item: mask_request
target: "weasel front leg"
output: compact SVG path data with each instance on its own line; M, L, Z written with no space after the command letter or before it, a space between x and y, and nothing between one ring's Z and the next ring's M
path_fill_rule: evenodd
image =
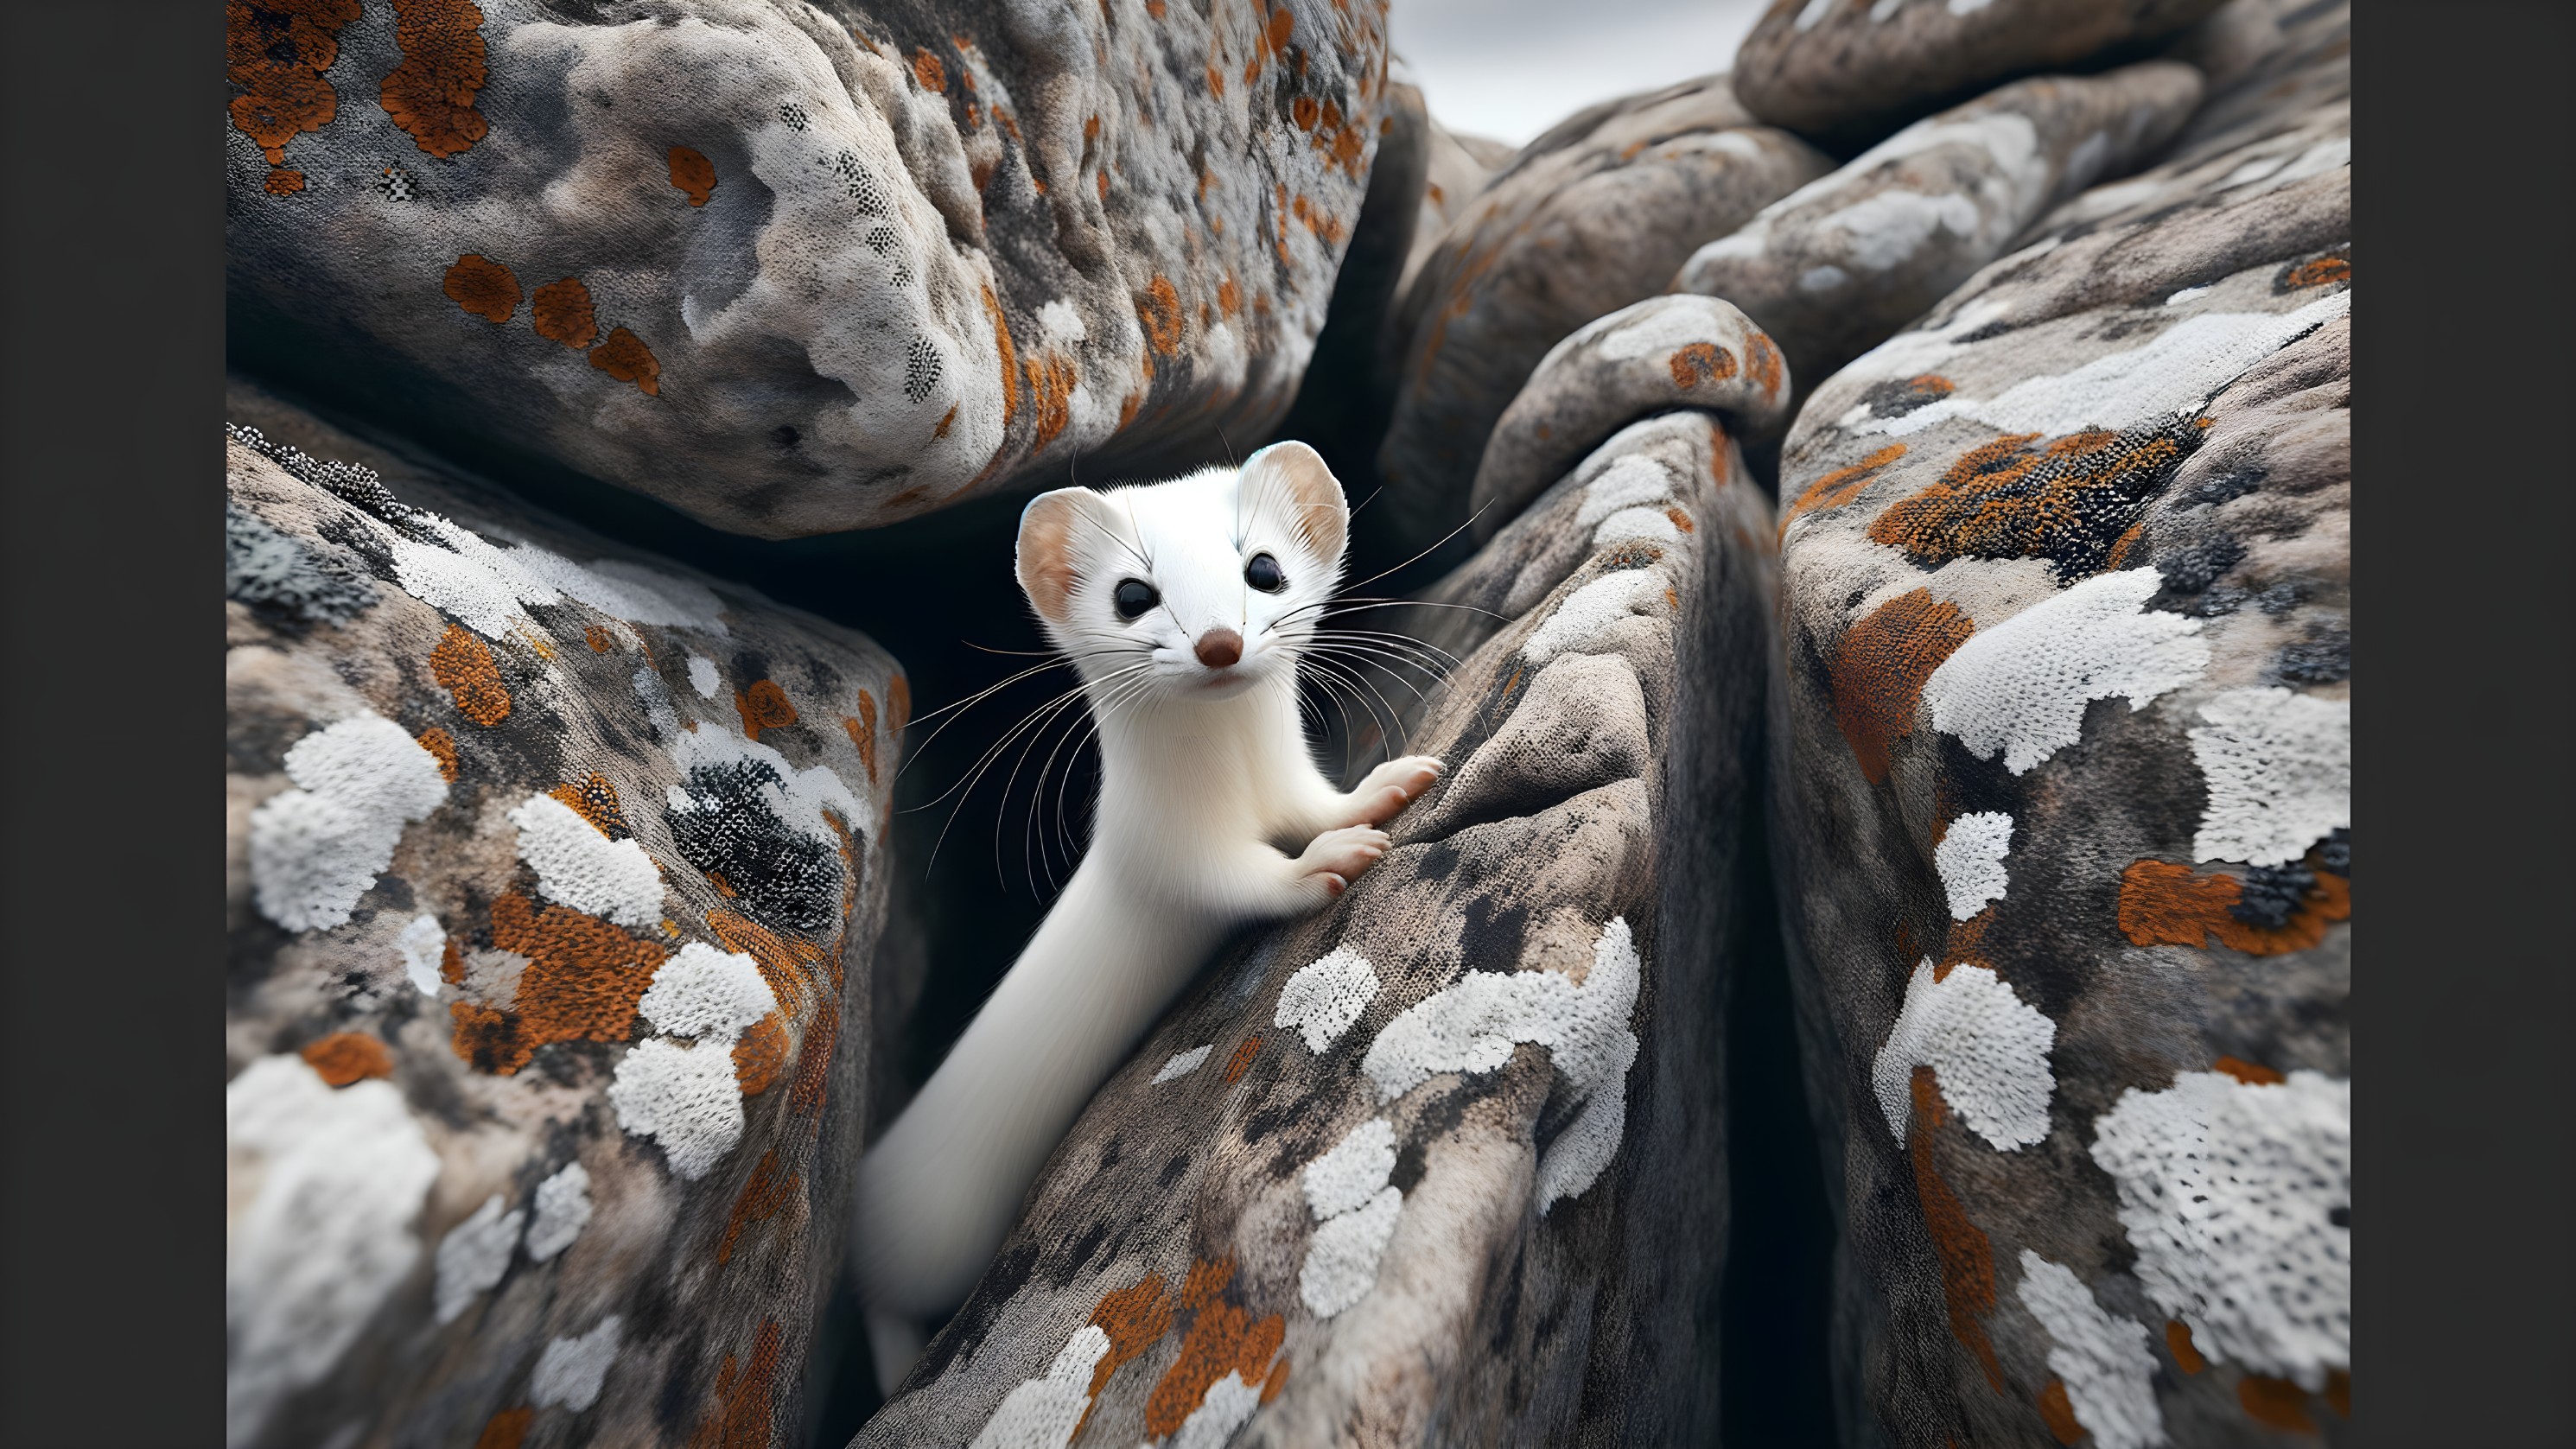
M1445 767L1439 758L1413 754L1388 761L1375 768L1356 789L1336 797L1337 807L1328 824L1339 826L1354 825L1383 826L1437 781Z
M1304 915L1329 903L1383 854L1391 842L1384 832L1366 824L1331 828L1317 835L1298 856L1292 857L1266 844L1249 844L1235 863L1232 885L1242 893L1233 904L1243 919L1268 919Z

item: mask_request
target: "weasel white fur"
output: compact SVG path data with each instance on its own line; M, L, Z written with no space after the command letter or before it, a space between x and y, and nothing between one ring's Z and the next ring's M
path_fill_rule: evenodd
M922 1332L962 1302L1010 1229L1035 1175L1096 1089L1229 932L1248 922L1300 915L1329 903L1387 847L1380 826L1438 779L1441 761L1417 755L1386 762L1346 794L1321 775L1300 724L1297 663L1340 576L1349 512L1339 484L1313 449L1290 441L1259 450L1238 469L1211 469L1171 482L1109 490L1063 489L1036 497L1022 514L1016 573L1052 642L1078 669L1099 740L1101 782L1093 836L1084 859L1022 954L930 1080L860 1163L854 1249L881 1386L890 1393L918 1353Z

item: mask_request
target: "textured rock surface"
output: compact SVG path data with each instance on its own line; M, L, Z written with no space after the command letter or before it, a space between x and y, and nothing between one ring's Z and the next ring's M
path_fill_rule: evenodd
M2079 68L2107 57L2128 56L2176 34L2216 9L2220 0L1882 0L1776 0L1737 51L1735 90L1751 114L1838 148L1859 149L1909 122L2005 80L2039 71Z
M472 443L500 457L553 462L652 494L720 527L774 537L867 526L1060 476L1074 456L1103 469L1224 453L1218 430L1258 438L1290 406L1357 214L1383 115L1383 4L1188 7L1143 0L1072 6L810 6L790 0L666 0L610 11L513 0L409 0L398 6L244 0L231 6L228 262L236 347L390 426Z
M2189 65L2151 61L2095 77L2047 77L2016 82L1910 126L1840 169L1771 205L1740 230L1697 251L1674 278L1674 290L1728 299L1778 342L1794 374L1811 386L1929 309L2052 207L2104 178L2127 174L2173 139L2202 97L2202 79Z
M1851 1263L1838 1326L1852 1443L2274 1444L2285 1430L2338 1430L2349 1410L2350 178L2341 10L2260 5L2229 23L2239 63L2170 162L2074 200L1922 320L1818 388L1783 451L1782 664L1774 695L1777 830L1815 1092L1824 1105Z
M1389 526L1417 549L1461 523L1488 432L1547 351L1584 324L1666 289L1675 269L1700 245L1734 230L1771 202L1831 169L1829 158L1787 133L1752 123L1720 75L1617 101L1580 113L1534 141L1471 202L1418 271L1398 307L1404 360L1394 412L1377 457Z
M661 564L644 564L505 502L374 453L258 393L237 390L227 457L228 654L227 1310L228 1444L787 1444L813 1310L836 1265L863 1108L869 953L885 911L882 832L907 698L902 674L865 638Z
M1024 1220L977 1290L859 1443L1182 1444L1701 1442L1714 1430L1714 1341L1697 1324L1723 1264L1721 983L1743 907L1738 876L1769 579L1769 509L1706 414L1680 412L1624 430L1431 596L1488 611L1429 610L1464 661L1422 710L1409 745L1447 756L1450 774L1394 824L1395 847L1330 910L1232 949L1099 1094L1032 1192Z
M1489 538L1516 517L1528 501L1625 421L1648 407L1695 407L1721 415L1733 437L1751 440L1776 438L1789 419L1790 380L1777 347L1732 305L1712 297L1666 296L1647 299L1587 324L1552 348L1495 425L1470 493L1477 539Z

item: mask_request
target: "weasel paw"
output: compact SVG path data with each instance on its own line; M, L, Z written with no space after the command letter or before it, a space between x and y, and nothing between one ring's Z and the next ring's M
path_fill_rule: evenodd
M1439 779L1445 765L1436 757L1414 755L1399 758L1377 766L1354 793L1356 823L1379 826L1392 819L1410 802L1424 793Z
M1338 895L1377 860L1390 845L1386 833L1364 824L1327 831L1314 839L1299 859L1300 873L1320 886L1327 900Z

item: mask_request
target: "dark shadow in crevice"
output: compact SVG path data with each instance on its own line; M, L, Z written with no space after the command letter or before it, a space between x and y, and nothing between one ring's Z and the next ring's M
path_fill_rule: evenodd
M1746 920L1730 991L1726 1081L1731 1207L1726 1275L1721 1295L1721 1431L1724 1444L1742 1449L1832 1445L1835 1441L1828 1348L1834 1230L1803 1081L1786 954L1777 913L1767 828L1757 810L1743 886Z

